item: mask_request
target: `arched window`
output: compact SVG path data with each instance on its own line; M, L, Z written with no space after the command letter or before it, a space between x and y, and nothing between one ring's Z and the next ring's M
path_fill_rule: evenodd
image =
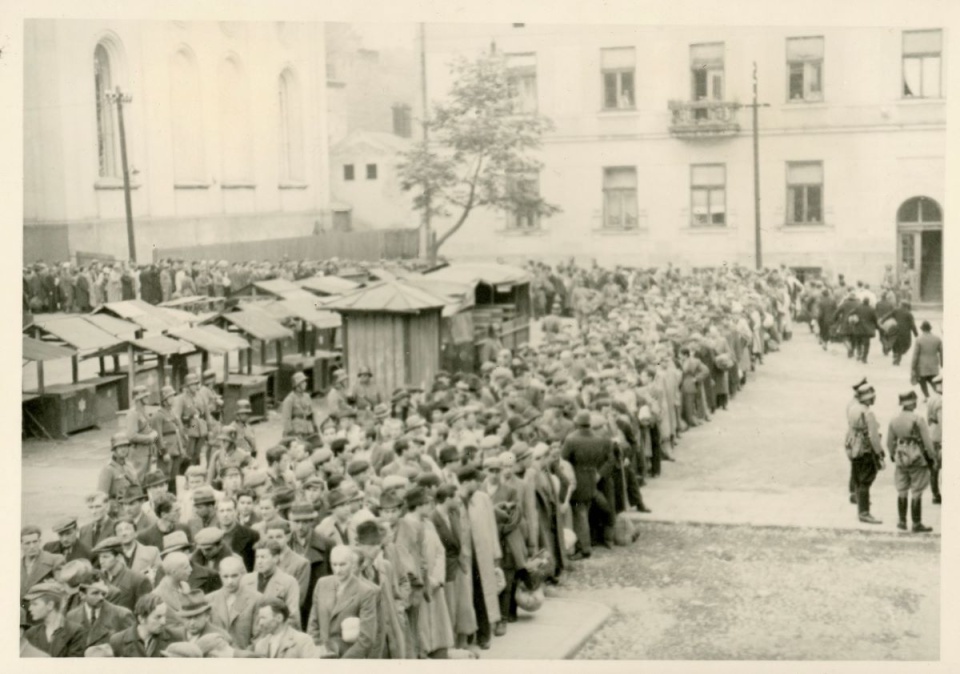
M201 89L195 62L191 54L184 48L175 54L171 70L171 105L173 158L175 184L205 183L207 178L204 166L203 139L203 120L201 100Z
M238 61L233 58L227 58L221 65L219 81L220 121L222 152L222 183L227 184L244 184L252 182L252 169L251 135L249 128L249 110L247 86L243 71Z
M942 213L940 208L936 201L927 197L914 197L904 202L899 209L897 218L899 224L942 224Z
M304 156L302 122L302 108L299 85L293 72L289 68L280 75L279 82L280 144L280 181L302 181L304 177Z
M97 135L98 147L99 177L120 177L119 146L115 104L108 99L107 94L113 92L117 84L109 50L105 44L102 42L97 44L94 53L94 81L96 101Z

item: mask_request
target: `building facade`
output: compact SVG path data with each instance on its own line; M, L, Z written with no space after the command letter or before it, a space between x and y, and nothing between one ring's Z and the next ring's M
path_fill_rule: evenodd
M751 108L755 63L759 103L759 182L762 261L879 284L887 264L915 276L922 302L942 301L942 242L946 131L945 78L947 42L941 29L726 27L554 26L514 24L426 25L427 90L434 101L449 89L449 62L458 55L473 56L492 48L506 55L521 110L536 111L552 119L555 129L545 137L540 156L545 169L527 180L563 212L541 221L522 213L476 212L440 252L456 258L556 256L641 266L671 263L695 267L737 262L751 267L755 262L754 171Z
M330 221L325 48L325 24L223 22L32 20L25 21L25 59L24 260L62 261L81 252L107 253L126 260L128 255L117 88L131 99L122 108L138 261L150 260L153 250L184 245L309 235Z

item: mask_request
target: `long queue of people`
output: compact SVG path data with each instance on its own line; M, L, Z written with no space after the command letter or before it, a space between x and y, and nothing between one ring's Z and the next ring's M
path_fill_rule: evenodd
M790 303L785 274L726 267L686 274L674 268L626 272L577 269L569 309L577 321L560 319L560 303L542 320L543 340L510 351L493 335L482 345L479 374L438 373L427 390L409 386L384 393L370 368L360 368L354 383L342 372L321 405L309 396L302 373L280 408L281 441L262 448L248 422L250 405L242 403L232 424L220 423L219 400L200 375L189 376L182 391L164 388L161 408L150 415L138 390L125 432L112 436L108 460L87 500L89 518L67 517L53 525L56 540L42 544L45 532L30 524L21 530L21 655L147 657L398 658L478 657L517 620L519 610L536 613L577 561L590 558L596 546L627 545L636 537L625 511L649 512L641 488L679 455L683 434L726 410L756 368L790 333Z

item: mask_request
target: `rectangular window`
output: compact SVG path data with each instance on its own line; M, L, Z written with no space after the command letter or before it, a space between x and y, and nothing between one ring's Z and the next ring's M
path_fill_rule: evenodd
M692 165L691 170L691 226L696 227L726 226L725 194L726 185L725 174L725 164L710 164L708 165Z
M536 54L532 53L507 55L507 64L510 89L513 102L513 112L518 113L536 113L538 108L537 101L537 69Z
M788 101L819 101L823 100L822 87L822 76L824 52L824 37L818 37L787 38Z
M406 104L396 104L392 107L393 117L393 131L395 135L404 138L409 138L412 136L411 113L411 107Z
M940 98L941 92L942 30L903 31L903 98Z
M344 181L353 181L355 176L354 175L354 165L350 164L344 164L343 169Z
M527 231L539 229L540 225L537 205L540 203L539 176L536 172L530 173L510 174L507 178L506 191L514 207L508 212L507 228L513 230Z
M631 47L626 48L617 48L601 49L601 66L603 81L603 106L604 110L635 109L635 70L636 66L635 49Z
M823 220L823 167L822 162L787 162L787 224L821 224Z
M635 229L638 223L637 190L637 182L636 169L632 167L614 167L604 169L604 214L603 225L604 229L623 230Z
M691 71L692 101L708 100L722 101L724 96L724 43L695 44L690 46L691 62Z
M369 180L377 180L377 164L366 164L366 178Z

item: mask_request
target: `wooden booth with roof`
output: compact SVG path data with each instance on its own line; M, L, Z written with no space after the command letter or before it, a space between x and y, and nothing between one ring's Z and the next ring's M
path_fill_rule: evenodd
M434 292L446 292L451 300L458 298L457 288L466 288L465 295L460 296L461 309L451 314L444 331L444 367L450 371L473 372L479 367L480 348L487 338L491 327L495 329L504 347L513 350L529 342L532 307L530 284L532 277L526 270L514 266L495 263L456 263L427 272L419 283L433 282Z
M373 383L385 397L389 397L394 389L407 385L429 385L440 367L441 333L441 315L445 300L402 280L393 280L375 283L338 298L324 307L341 314L345 365L351 382L355 381L357 372L363 367L369 367L373 373Z

